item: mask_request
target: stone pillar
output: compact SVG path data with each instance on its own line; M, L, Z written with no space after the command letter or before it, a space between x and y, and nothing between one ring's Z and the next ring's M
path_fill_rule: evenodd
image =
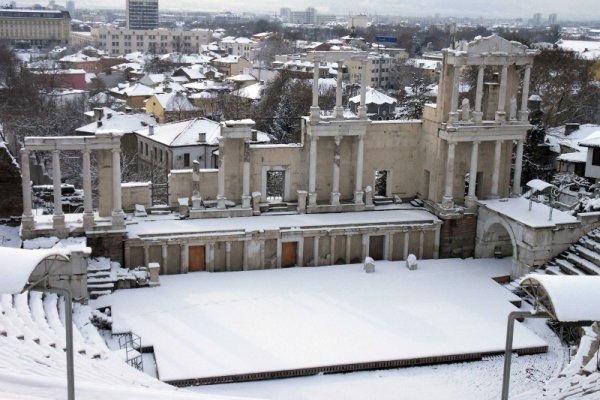
M481 124L483 115L482 110L483 86L485 66L483 65L478 65L477 85L476 89L475 110L473 113L474 121Z
M305 214L306 212L306 208L307 192L303 190L298 190L297 193L298 198L297 211L300 214Z
M441 228L441 224L436 224L435 228L434 249L433 258L435 259L439 259L440 244Z
M419 234L419 245L418 258L420 261L423 257L424 243L424 231L420 231Z
M523 121L527 121L529 113L528 111L527 104L529 95L529 91L531 72L531 65L529 64L525 66L523 82L521 102L521 105L519 113L519 120Z
M336 236L332 235L330 237L330 264L333 265L335 264L335 256L336 256L335 252L335 248Z
M394 249L394 232L392 232L388 234L388 251L389 253L386 260L393 261Z
M368 255L369 257L369 239L370 239L369 235L365 234L363 234L362 237L362 256L361 258L363 262Z
M244 240L243 243L243 259L242 263L243 265L242 267L244 271L248 270L248 240Z
M524 144L522 140L518 140L517 143L513 180L513 195L518 197L521 193L521 177L522 171L523 149Z
M506 119L506 115L505 108L507 92L508 86L507 87L508 71L508 66L503 64L502 68L500 80L499 96L498 103L498 109L496 113L496 122L504 122Z
M180 273L184 274L188 273L189 267L189 245L188 243L184 243L179 247L181 248L180 261Z
M343 119L343 113L344 109L342 103L342 96L343 86L342 88L343 80L343 70L342 72L343 65L343 61L339 60L337 63L338 67L337 66L336 97L336 105L334 110L334 114L336 119Z
M149 251L149 243L148 243L144 241L143 244L144 262L145 267L146 265L147 267L150 262Z
M319 258L320 260L319 253L319 236L315 236L313 239L313 265L315 266L319 266Z
M214 249L215 245L214 243L208 243L205 247L206 251L205 254L206 262L205 264L208 272L213 272L215 271L215 253Z
M454 123L458 122L458 113L457 111L458 107L459 87L460 71L461 73L460 67L454 65L453 72L452 91L450 109L448 123Z
M318 105L319 85L319 75L320 61L315 56L314 61L313 75L312 94L312 105L310 108L310 120L319 122L320 117L320 110Z
M32 211L31 179L30 174L30 164L29 151L23 147L21 150L21 167L22 187L23 205L22 226L23 230L31 230L35 228L35 223Z
M367 119L366 95L367 85L368 84L367 79L368 59L361 59L361 76L360 99L360 104L358 108L358 117L361 119Z
M83 225L84 229L87 230L94 226L94 218L92 200L91 170L90 159L90 149L84 149L82 154L83 156L83 180L84 202Z
M231 250L232 248L230 240L225 243L226 257L226 263L225 267L226 271L231 271Z
M340 205L339 197L340 198L339 186L340 176L340 154L341 136L336 136L334 139L335 146L334 149L333 172L332 182L331 205Z
M299 267L303 267L304 265L304 237L300 237L298 241L297 258L297 263Z
M390 260L389 254L390 242L390 233L386 233L384 236L383 249L383 259L386 260Z
M362 180L363 174L364 152L364 136L358 136L356 140L357 142L356 162L355 173L355 181L354 204L363 204L363 195Z
M162 274L165 275L167 274L168 251L168 244L164 243L161 245L162 255L162 264L161 262L162 270Z
M62 208L61 174L60 161L60 151L55 149L52 153L53 177L53 195L54 201L53 224L53 229L64 229L65 225L64 214Z
M218 170L218 184L217 207L219 209L226 209L225 184L225 173L224 168L225 164L224 159L225 156L224 151L225 137L219 137L218 140L219 147Z
M468 194L465 201L467 207L475 207L477 198L476 195L477 174L478 164L478 152L479 142L475 140L472 145L471 158L469 176L469 185Z
M403 258L405 261L408 257L409 249L409 245L410 233L408 230L404 232L403 252Z
M242 197L242 207L247 208L251 207L250 184L250 141L246 140L244 142L243 167L243 174Z
M499 179L500 169L501 155L502 141L499 140L495 142L495 147L493 164L492 179L491 191L490 196L492 198L498 198L499 188Z
M316 184L317 153L317 144L318 136L314 135L311 138L311 143L309 155L309 205L312 206L316 205L317 201Z
M445 190L444 195L442 201L442 208L446 209L450 209L454 207L453 196L454 175L455 163L455 149L456 143L452 142L448 142L448 147L446 169L445 186Z
M282 241L279 237L277 240L276 249L276 268L282 268Z
M265 241L266 240L262 239L260 241L260 269L265 269Z
M351 260L351 243L352 235L348 234L347 236L346 234L346 241L345 258L345 262L346 264L350 264Z
M112 148L112 164L113 202L112 223L113 227L118 226L116 227L124 226L124 214L122 208L121 179L120 152L120 148Z

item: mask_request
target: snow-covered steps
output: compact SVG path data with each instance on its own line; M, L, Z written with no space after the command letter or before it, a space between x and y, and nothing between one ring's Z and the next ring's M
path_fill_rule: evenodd
M560 270L562 272L567 275L585 275L585 273L574 265L574 264L565 259L556 259L555 262Z
M373 200L374 205L378 206L381 205L387 205L394 204L394 199L390 197L386 197L376 196L378 197L374 197Z
M424 206L424 202L420 199L415 199L410 201L410 204L415 207L422 207Z
M590 275L600 275L600 268L595 264L587 259L572 253L567 256L567 260L571 262L581 270Z

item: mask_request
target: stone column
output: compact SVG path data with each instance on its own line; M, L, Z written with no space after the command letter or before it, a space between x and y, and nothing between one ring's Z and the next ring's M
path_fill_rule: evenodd
M474 121L481 124L483 115L482 110L483 85L484 77L485 65L478 65L477 85L476 89L475 110L473 113Z
M419 245L418 258L419 260L423 258L424 242L424 231L420 231L419 234Z
M333 172L332 182L331 205L340 205L339 197L340 198L339 186L340 176L340 154L341 136L336 136L334 139L335 146L334 149Z
M231 250L232 248L230 240L225 243L226 257L226 263L225 267L226 271L231 271Z
M218 184L217 207L219 209L226 209L225 184L225 173L224 168L225 164L224 159L225 156L224 151L225 137L218 137L219 148L218 169Z
M313 239L313 265L315 266L319 266L319 258L320 260L319 253L319 236L315 236Z
M243 243L243 259L242 263L243 265L242 267L244 271L248 270L248 245L249 241L248 240L244 240Z
M438 259L439 257L440 244L441 228L441 222L440 224L436 224L435 230L434 247L433 259Z
M467 207L475 207L477 199L476 194L477 175L478 163L478 152L479 142L475 140L472 144L471 159L470 164L469 179L469 183L468 194L465 201Z
M506 115L505 108L507 92L508 66L503 64L502 68L500 80L499 96L498 103L498 109L496 113L496 122L504 122L506 119Z
M453 72L452 91L450 109L448 123L454 123L458 122L458 108L459 86L459 81L461 73L460 67L454 65Z
M343 111L344 111L342 103L343 81L343 70L342 72L343 65L343 61L339 60L337 63L338 67L337 66L336 97L336 105L334 110L334 114L336 119L343 119Z
M282 268L282 242L281 238L278 238L276 242L276 268Z
M215 248L214 250L215 244L213 243L208 243L205 247L206 251L205 254L206 262L205 264L207 268L208 272L214 272L215 270Z
M320 60L315 57L314 60L313 76L312 93L312 105L310 108L310 120L319 122L320 117L320 110L318 105L319 85L319 76Z
M524 145L523 140L518 140L517 143L513 180L513 195L518 197L521 193L521 177L522 171L523 149Z
M90 159L90 150L87 148L83 150L83 180L84 202L83 225L84 229L87 230L94 226L94 218L92 200L91 170Z
M361 258L364 263L365 258L369 256L369 254L370 248L369 250L370 239L369 235L365 234L363 234L362 237L362 256Z
M315 206L317 202L316 183L317 154L317 144L318 136L314 135L311 138L311 143L309 155L309 206Z
M498 198L499 182L501 155L502 141L499 140L495 142L495 147L493 165L492 181L490 197L493 198Z
M368 59L361 59L361 72L362 70L361 76L360 99L360 104L358 110L358 117L361 119L367 119L366 95L367 85L368 84L367 79Z
M390 260L389 254L390 242L390 233L386 233L384 236L383 251L383 259L386 260Z
M31 179L30 174L30 164L29 151L23 147L21 150L21 167L22 187L23 205L22 226L23 230L31 230L35 228L35 223L32 211Z
M162 273L163 275L167 274L168 251L168 244L164 243L161 245L162 255L162 261L161 266Z
M300 237L298 241L297 258L297 263L298 267L303 267L304 265L304 237Z
M529 91L531 71L531 64L525 65L525 70L524 74L522 92L521 105L519 113L519 120L523 121L527 121L529 113L528 111L527 104L529 95Z
M357 137L356 142L357 140L356 164L355 171L355 181L354 204L363 204L363 194L362 182L363 174L364 152L364 138L362 135Z
M345 258L345 262L346 264L350 264L351 260L351 244L352 236L353 235L349 234L347 236L346 234L346 239Z
M409 247L410 233L408 230L404 232L403 252L403 259L406 260L408 256L409 252Z
M149 251L149 245L148 243L144 241L143 244L144 262L145 267L146 265L147 267L150 262Z
M184 242L181 246L180 263L180 273L185 274L183 273L188 273L189 267L189 244Z
M247 208L251 207L250 184L250 141L246 140L244 142L243 167L242 203L242 207Z
M330 264L333 265L335 264L335 257L336 259L335 248L336 236L332 235L330 237Z
M118 226L124 226L124 214L122 208L121 179L120 152L120 148L112 148L112 178L113 200L112 223L113 227Z
M64 214L62 208L61 176L60 159L60 151L55 149L52 153L53 177L53 197L54 201L53 224L53 229L64 229L65 225Z
M444 195L442 201L442 208L446 209L450 209L454 207L453 196L454 175L455 163L455 149L456 143L452 142L448 142L448 146L446 168L445 186L445 190Z
M262 239L260 241L260 269L262 269L264 270L266 266L265 263L265 241L266 240Z

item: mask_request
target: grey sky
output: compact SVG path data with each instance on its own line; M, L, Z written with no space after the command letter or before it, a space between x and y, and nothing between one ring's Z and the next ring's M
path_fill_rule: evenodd
M439 13L443 16L494 17L517 17L530 18L533 13L538 12L542 13L545 19L549 13L557 13L560 19L600 19L600 0L443 0L405 0L401 1L367 0L330 0L326 2L311 0L282 1L278 0L257 0L253 1L241 0L159 0L161 9L177 9L197 11L246 11L258 13L269 13L278 12L279 8L285 6L298 10L313 6L320 12L342 15L350 13L358 13L413 16L425 16ZM96 7L125 8L125 0L106 0L99 2L92 0L75 0L77 7ZM19 5L33 4L34 0L16 0ZM56 0L60 5L65 0Z

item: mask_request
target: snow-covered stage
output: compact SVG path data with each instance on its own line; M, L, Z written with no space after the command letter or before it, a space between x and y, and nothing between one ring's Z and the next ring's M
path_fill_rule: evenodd
M112 306L113 333L132 331L142 337L143 346L154 346L160 380L181 384L206 383L234 378L240 380L281 376L314 372L401 366L479 358L482 354L502 352L504 348L507 314L516 308L509 302L519 299L491 278L510 274L510 259L460 260L419 260L419 270L409 271L403 262L377 262L376 273L366 274L358 264L340 266L218 273L203 272L161 277L161 287L119 291L91 302L94 307ZM546 343L526 328L517 324L515 335L515 348L530 353L545 351Z

